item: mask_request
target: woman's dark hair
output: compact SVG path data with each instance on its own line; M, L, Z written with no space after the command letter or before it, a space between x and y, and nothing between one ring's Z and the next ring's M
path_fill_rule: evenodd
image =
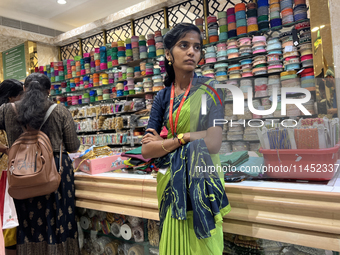
M187 33L192 31L196 32L200 35L200 39L201 49L203 45L203 39L201 33L201 32L198 27L192 24L188 23L181 23L179 24L178 24L169 31L168 31L164 37L164 43L165 49L169 50L173 58L172 52L173 48L177 42L181 39L186 36ZM175 74L174 69L172 65L169 65L169 61L165 58L165 66L167 74L164 81L164 85L168 87L169 86L174 82L175 78Z
M11 100L8 98L20 96L19 95L23 92L23 84L20 82L14 79L5 79L0 85L0 106L3 104L7 103Z
M25 87L25 92L23 97L18 107L18 121L21 125L35 129L39 129L42 123L47 109L49 104L48 101L48 94L51 87L51 83L49 79L46 75L39 73L33 73L25 79L24 85Z

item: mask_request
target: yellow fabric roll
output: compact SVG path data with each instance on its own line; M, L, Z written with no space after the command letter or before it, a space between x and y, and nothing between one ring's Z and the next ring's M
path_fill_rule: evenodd
M124 84L122 83L118 83L116 86L116 90L123 90L124 88Z
M248 33L251 32L258 31L258 25L257 24L255 25L248 25L247 29Z
M282 77L282 76L293 75L297 73L297 71L293 70L295 71L289 71L283 72L279 75Z
M124 47L125 45L124 41L118 41L118 47Z
M156 49L156 54L157 56L164 55L164 49L158 49L157 51Z

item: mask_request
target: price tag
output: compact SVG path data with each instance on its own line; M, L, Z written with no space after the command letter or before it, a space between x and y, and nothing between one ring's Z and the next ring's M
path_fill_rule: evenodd
M285 52L292 52L293 50L293 46L286 46L285 48Z

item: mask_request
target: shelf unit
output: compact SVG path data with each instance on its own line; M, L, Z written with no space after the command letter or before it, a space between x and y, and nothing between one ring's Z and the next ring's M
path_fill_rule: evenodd
M127 64L121 64L113 66L112 67L112 68L102 70L87 74L70 78L55 82L51 82L52 85L57 84L57 85L62 83L63 82L68 81L72 79L79 78L83 76L87 76L90 75L103 73L111 71L115 68L123 66L134 67L138 65L142 62L145 61L149 61L149 60L153 61L159 58L164 57L164 55L162 55L152 58L146 58L137 60L130 62L125 63Z
M306 19L302 20L279 26L274 28L263 29L261 30L252 32L238 36L229 38L227 39L237 39L245 37L249 37L255 35L260 35L265 34L271 31L273 31L273 32L281 30L281 29L291 27L297 24L298 24L309 21L309 19ZM222 40L215 42L204 45L203 48L208 48L206 47L214 46L220 43L226 42L228 40Z
M160 249L157 247L150 245L148 237L148 230L147 226L148 224L148 220L144 218L143 219L143 228L144 238L144 242L135 242L133 239L133 238L129 240L126 240L121 237L120 238L116 237L112 234L111 233L107 234L106 234L101 231L97 232L97 234L99 237L103 236L108 237L113 240L117 240L123 243L127 243L131 245L142 245L140 246L144 247L144 253L145 255L150 254L149 251L150 248ZM92 231L88 230L83 230L84 233L91 235L92 233Z

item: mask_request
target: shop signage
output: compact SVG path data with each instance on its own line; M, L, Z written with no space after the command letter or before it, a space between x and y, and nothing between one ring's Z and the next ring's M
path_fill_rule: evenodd
M3 63L4 79L9 79L24 80L26 77L26 71L25 52L25 48L24 44L20 45L3 52L2 55L3 59Z

